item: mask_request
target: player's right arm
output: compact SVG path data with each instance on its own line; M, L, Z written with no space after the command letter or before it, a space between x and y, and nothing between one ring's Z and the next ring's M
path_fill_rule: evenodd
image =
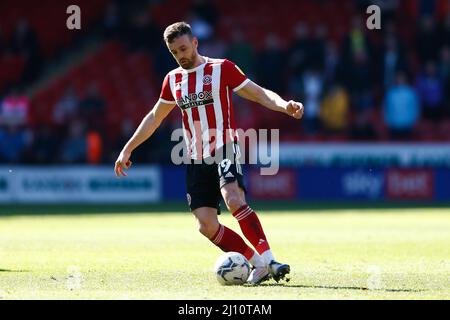
M115 163L114 171L117 176L128 176L122 169L127 169L131 166L132 162L129 160L134 149L135 149L141 144L149 138L160 125L161 123L175 106L175 103L170 103L164 102L160 99L155 105L154 107L143 119L133 135L125 145L119 155Z

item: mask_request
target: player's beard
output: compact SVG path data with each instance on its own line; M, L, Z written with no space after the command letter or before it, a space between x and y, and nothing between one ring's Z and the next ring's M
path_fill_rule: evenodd
M194 54L188 59L186 58L180 61L179 64L183 69L192 69L194 67L196 59L196 53L192 53ZM181 61L186 62L183 64L181 64Z

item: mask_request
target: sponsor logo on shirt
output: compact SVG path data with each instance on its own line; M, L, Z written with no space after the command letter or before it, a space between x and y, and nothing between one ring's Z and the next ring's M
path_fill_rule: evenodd
M177 100L177 105L183 110L190 108L197 107L202 105L206 105L211 104L215 101L213 99L212 92L210 91L201 91L203 92L189 94L184 96Z

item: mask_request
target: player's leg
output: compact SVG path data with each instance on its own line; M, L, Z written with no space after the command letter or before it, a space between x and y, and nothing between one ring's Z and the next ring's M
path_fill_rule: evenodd
M206 237L223 251L228 252L232 251L241 253L253 264L251 265L263 263L260 257L251 247L249 247L245 242L237 233L223 225L218 221L217 212L217 208L205 207L200 207L192 211L198 222L199 232Z
M239 187L237 179L222 186L221 191L223 198L228 209L238 221L243 233L260 255L265 255L266 257L263 256L267 264L274 259L270 251L270 247L259 219L255 212L246 203L244 191Z
M246 243L240 236L232 230L219 223L218 218L218 214L220 214L220 204L221 196L219 186L217 182L217 167L212 165L200 164L188 164L186 173L187 199L191 211L197 219L200 233L206 237L221 249L226 252L233 251L241 253L253 264L257 263L263 259L250 247Z
M238 180L224 184L221 189L221 192L228 209L237 220L244 235L252 244L255 249L263 258L272 276L277 282L290 272L290 266L286 264L282 264L276 261L266 237L260 221L256 213L250 208L246 202L244 189L240 187Z
M218 168L220 191L226 205L228 209L238 221L244 236L248 239L259 254L263 254L267 265L273 260L275 260L272 254L261 224L256 214L246 203L242 169L238 160L239 156L239 145L226 145L226 153L223 160L220 161Z
M217 208L202 207L192 211L192 212L196 219L198 224L198 231L203 235L209 239L213 238L220 225L218 220L217 213Z
M228 209L238 221L242 231L245 236L252 244L257 251L263 258L272 276L277 282L285 277L290 271L290 266L288 265L277 262L273 254L266 237L261 223L256 213L250 208L246 202L244 190L239 185L238 181L234 181L224 185L221 189L222 194Z
M231 186L237 185L235 186L239 189L236 181L224 185L221 189L221 193L223 197L227 207L231 213L233 208L239 208L245 203L245 199L241 197L240 193ZM269 279L270 275L269 269L267 264L262 257L258 254L260 264L255 265L247 281L248 283L253 284L258 284ZM245 236L252 244L255 248L254 242L252 242L253 238L248 236L247 228L243 228L241 222L240 224L241 229Z
M239 146L236 144L231 145L227 145L226 154L222 161L218 165L219 182L222 196L228 209L238 221L244 236L248 239L259 254L262 255L268 270L277 282L290 272L290 266L276 262L264 232L260 221L256 213L247 205L245 197L245 187L243 181L243 174L242 169L238 160L240 156ZM256 283L259 281L257 275L254 279L251 274L249 281ZM265 274L261 270L260 275Z

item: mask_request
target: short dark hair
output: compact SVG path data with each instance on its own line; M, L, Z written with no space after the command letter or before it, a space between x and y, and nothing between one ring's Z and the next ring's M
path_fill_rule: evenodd
M191 39L193 36L191 26L187 23L183 21L181 22L177 22L170 25L165 29L163 36L165 42L168 43L172 43L177 37L184 35L188 35Z

